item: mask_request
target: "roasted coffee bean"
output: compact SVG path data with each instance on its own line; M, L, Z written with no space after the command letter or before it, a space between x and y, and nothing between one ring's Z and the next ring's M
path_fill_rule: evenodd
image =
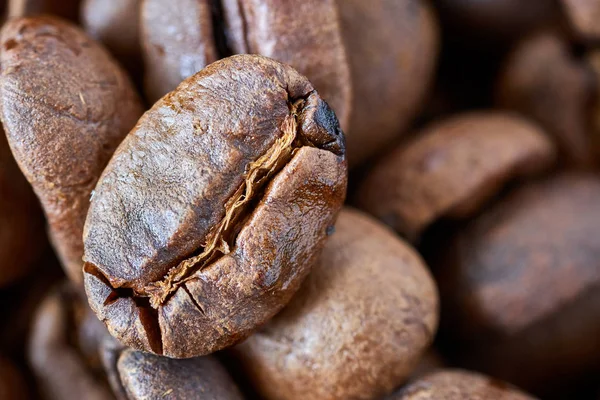
M81 12L82 23L86 31L90 36L103 43L130 73L137 83L137 75L141 73L142 63L141 46L139 32L140 9L142 0L83 0Z
M600 355L600 281L600 243L597 239L600 225L600 179L591 175L560 175L519 189L474 220L457 234L438 268L445 332L460 360L466 365L475 367L537 393L546 393L599 365Z
M600 0L560 0L563 9L570 22L572 27L578 36L583 40L596 42L600 41L600 24L598 24L598 19L600 16Z
M265 399L375 399L390 392L408 378L431 341L436 331L438 318L438 300L436 287L422 260L415 251L384 226L366 215L351 209L344 209L340 214L334 233L326 244L319 261L289 305L262 329L235 348L251 379Z
M90 195L100 174L116 147L134 124L142 112L140 103L127 77L105 50L91 40L78 27L51 17L13 18L1 30L0 62L1 66L0 87L1 118L12 151L21 169L39 197L47 217L52 241L69 277L75 282L82 283L82 258L83 252L82 233Z
M19 371L13 363L6 358L0 357L0 399L13 400L25 400L29 398L27 387L25 382Z
M10 18L32 16L43 14L51 14L76 21L78 19L79 11L79 5L81 0L8 0L8 17Z
M114 399L114 398L102 373L99 349L104 336L108 335L105 328L93 315L84 301L75 290L65 285L51 292L39 306L32 326L28 349L28 357L41 393L44 399L51 400L89 399L96 400Z
M501 107L519 112L539 122L549 134L553 136L567 162L572 165L588 167L595 163L589 124L589 106L595 89L590 71L584 63L573 56L567 42L557 34L546 32L525 38L508 57L498 79L496 91L496 103Z
M397 1L393 0L337 0L345 43L351 69L353 96L352 112L346 134L349 164L355 165L380 152L384 146L404 133L418 112L431 83L436 64L439 42L436 18L428 2L420 0Z
M187 358L211 353L244 339L285 305L308 273L332 225L345 196L347 174L343 136L334 114L307 80L290 67L260 56L233 56L216 62L184 82L147 112L117 150L95 189L84 231L86 289L92 308L116 338L133 348L177 358Z
M102 352L106 370L114 392L120 400L157 399L163 398L174 399L191 399L196 398L226 400L241 400L242 397L236 385L221 364L213 355L181 360L172 359L129 349L122 346L113 337L108 337L104 343Z
M517 116L490 111L462 114L432 124L419 133L413 141L405 146L400 146L378 162L357 191L356 198L359 206L385 222L412 241L417 241L426 227L439 218L444 217L459 219L472 215L507 183L516 178L525 177L547 169L553 163L555 151L552 143L537 126Z
M146 87L150 100L154 101L175 88L183 80L217 59L233 54L259 54L289 64L308 77L322 96L332 107L341 122L342 127L346 127L350 113L351 101L351 84L349 68L334 0L306 0L299 2L272 0L178 0L175 6L172 0L146 0L142 3L141 22L141 32L146 68Z
M43 218L36 199L30 187L20 171L10 151L6 138L0 127L0 287L4 287L27 275L39 260L44 252L48 247L46 238L43 232Z
M422 378L410 384L388 398L387 400L476 400L484 399L497 400L533 400L534 398L522 392L506 383L477 373L460 370L453 370L449 369L436 372Z

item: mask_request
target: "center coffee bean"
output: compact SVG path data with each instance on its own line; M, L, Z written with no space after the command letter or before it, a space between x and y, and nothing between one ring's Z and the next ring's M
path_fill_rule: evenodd
M130 347L173 357L185 358L211 353L240 341L269 319L287 303L309 271L343 202L347 180L344 138L334 114L307 80L290 67L260 56L233 56L217 62L185 81L147 112L117 150L95 189L84 231L84 278L90 304L115 337Z

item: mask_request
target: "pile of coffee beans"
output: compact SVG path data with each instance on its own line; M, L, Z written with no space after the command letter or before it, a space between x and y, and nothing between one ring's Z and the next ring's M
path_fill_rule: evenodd
M0 313L0 400L140 400L145 399L266 400L451 400L600 399L600 0L0 0Z

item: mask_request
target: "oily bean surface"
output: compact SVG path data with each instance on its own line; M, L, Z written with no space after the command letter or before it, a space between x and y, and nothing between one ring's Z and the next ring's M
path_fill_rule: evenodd
M93 309L115 337L134 348L180 358L208 354L243 339L285 305L309 270L343 201L347 180L343 136L334 114L306 79L290 67L260 56L243 55L218 61L184 82L147 112L117 150L95 190L84 232L86 289Z

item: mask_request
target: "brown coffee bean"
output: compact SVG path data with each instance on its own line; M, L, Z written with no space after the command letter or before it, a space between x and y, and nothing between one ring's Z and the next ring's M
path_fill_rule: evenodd
M579 166L588 167L594 164L594 156L591 144L592 139L589 130L589 106L594 88L591 74L586 65L571 54L567 42L556 34L546 32L528 37L521 42L508 57L499 76L496 89L496 102L501 107L517 111L539 122L548 133L552 134L567 162Z
M52 241L69 277L75 282L82 283L82 233L90 195L102 170L118 144L137 120L142 111L139 100L126 76L104 49L92 41L77 27L61 20L50 17L15 18L2 27L0 57L2 74L0 78L1 100L1 118L13 153L21 169L39 197L47 217Z
M107 337L103 347L103 357L110 382L118 398L123 400L154 399L166 398L171 399L191 399L195 398L227 400L241 400L242 397L236 385L219 361L214 356L207 356L181 360L171 359L129 349L122 346L112 337Z
M438 317L438 301L436 287L423 262L416 252L385 227L363 213L345 208L340 214L334 233L326 244L319 261L289 305L262 329L234 349L241 359L258 391L267 399L375 399L390 392L408 378L436 332Z
M43 218L36 199L30 187L20 171L10 151L6 138L0 127L0 264L0 287L4 287L15 282L30 272L36 263L40 260L43 253L48 247L43 231Z
M412 241L417 241L424 229L440 217L459 219L472 215L507 183L514 179L531 175L547 169L555 158L553 145L538 127L523 119L514 115L489 111L463 114L427 126L409 145L399 147L377 163L356 193L357 205L388 224Z
M8 17L10 18L32 16L43 14L50 14L77 21L79 14L79 5L81 0L8 0Z
M497 400L533 400L534 398L522 392L508 384L485 376L477 373L468 371L447 369L431 374L416 381L401 389L386 400L478 400L482 399Z
M573 28L580 38L590 41L600 41L600 24L598 24L598 18L600 18L600 0L561 0L561 5Z
M101 366L99 356L100 341L107 334L105 327L96 319L87 317L92 312L73 289L66 285L51 292L40 305L34 318L29 342L28 357L40 391L44 399L51 400L88 399L97 400L114 399L99 370Z
M437 23L432 10L427 1L415 0L404 1L386 0L367 1L359 0L337 0L348 57L350 62L354 95L351 118L346 132L349 163L354 166L381 151L383 147L403 133L417 113L433 79L439 43Z
M600 179L590 175L563 175L529 185L513 193L480 216L457 234L439 268L445 332L466 363L536 392L546 393L597 365L600 358L600 321L596 316L600 315L600 243L597 239L600 225Z
M245 338L286 304L308 272L344 199L347 177L343 137L334 114L306 79L290 67L260 56L236 56L212 64L183 83L146 113L116 152L95 189L84 233L86 289L92 308L107 325L113 335L130 347L171 357L184 358L207 354L231 345Z
M135 81L142 68L141 47L139 32L139 25L141 0L121 0L117 1L109 0L83 0L81 11L82 24L89 35L104 44L127 69L132 75Z
M347 126L351 104L351 86L350 73L340 29L335 0L305 0L301 2L290 2L274 0L227 0L220 2L209 0L179 0L175 7L172 0L147 0L142 3L141 28L142 42L147 69L146 86L150 100L154 101L175 88L183 80L217 59L233 54L259 54L289 64L308 77L319 92L335 111L343 127Z

